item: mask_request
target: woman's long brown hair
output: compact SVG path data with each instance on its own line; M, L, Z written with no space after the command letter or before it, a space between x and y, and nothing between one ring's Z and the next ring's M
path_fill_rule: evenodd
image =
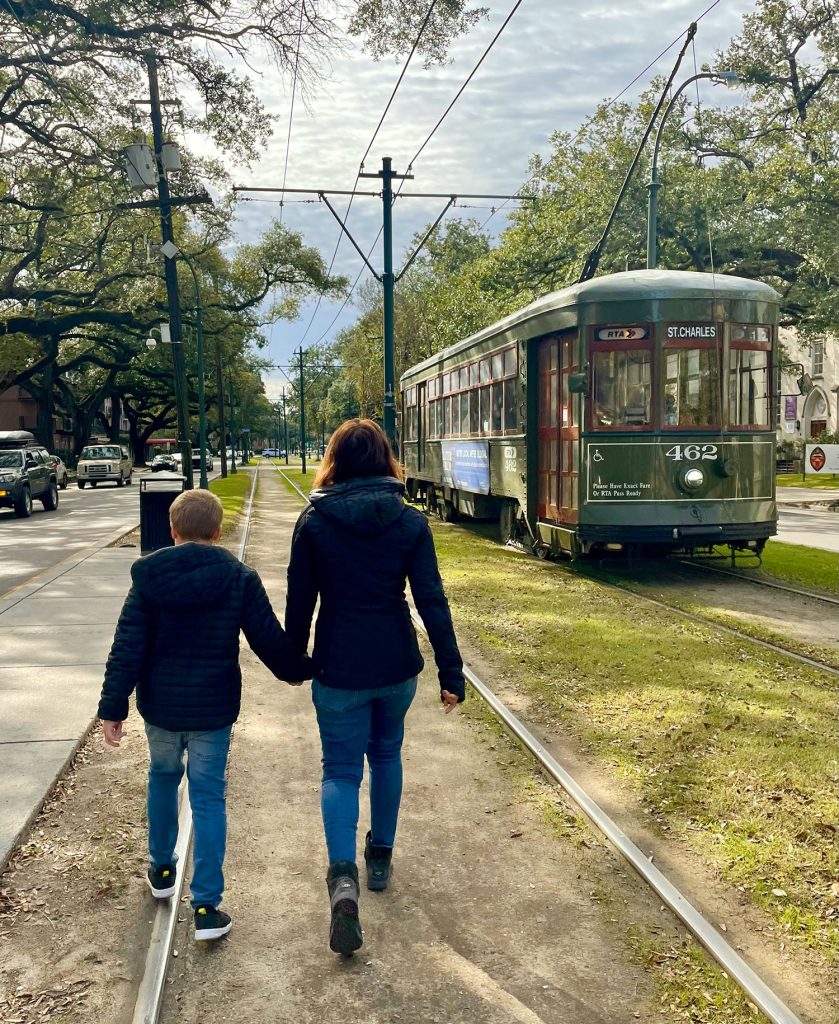
M394 455L384 431L378 424L369 419L355 418L344 422L332 435L314 482L316 488L338 484L354 478L365 477L392 477L400 481L404 481L404 471Z

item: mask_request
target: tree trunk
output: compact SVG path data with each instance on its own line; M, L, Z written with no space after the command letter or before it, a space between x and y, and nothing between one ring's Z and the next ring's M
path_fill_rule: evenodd
M122 403L120 395L116 394L111 396L111 417L109 435L110 440L115 443L118 443L120 439L120 427Z

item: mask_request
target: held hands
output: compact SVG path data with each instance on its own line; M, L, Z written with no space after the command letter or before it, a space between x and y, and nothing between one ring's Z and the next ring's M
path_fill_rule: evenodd
M102 732L105 744L116 749L120 746L121 740L125 734L123 728L123 722L119 721L102 720Z
M452 712L458 703L458 699L457 695L453 694L446 690L441 690L441 700L443 704L443 709L445 714L448 714Z

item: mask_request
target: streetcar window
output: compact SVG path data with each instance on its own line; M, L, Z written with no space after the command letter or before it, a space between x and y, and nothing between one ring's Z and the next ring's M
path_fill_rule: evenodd
M504 423L506 431L512 431L517 429L518 425L518 418L516 400L516 382L515 378L510 378L504 381L504 397L505 419Z
M593 356L593 393L592 422L595 429L634 427L648 427L651 423L651 367L652 353L648 350L622 350L594 351Z
M469 365L469 385L473 387L478 385L479 381L479 366L477 362Z
M734 348L729 352L729 421L732 426L758 427L768 428L770 415L769 354L767 350Z
M461 433L461 404L459 396L455 396L452 400L452 434L457 435Z
M443 399L443 417L440 429L441 436L447 436L450 432L451 400L450 396Z
M468 367L462 367L459 374L460 380L460 388L463 389L468 388L469 384L469 374Z
M480 410L481 432L485 434L489 433L490 429L490 387L483 387L480 391Z
M487 357L480 360L479 368L480 370L480 383L485 383L489 382L491 378L490 367L490 359Z
M516 374L516 352L515 348L510 348L505 350L503 354L504 366L504 376L511 376Z
M720 420L718 354L716 348L682 348L666 351L664 427L706 427L719 425Z
M479 390L473 390L470 395L471 399L469 421L469 432L472 434L478 434L480 430Z
M501 382L493 383L491 390L492 408L492 428L493 432L500 432L503 428L503 385Z
M503 353L499 352L492 355L492 380L498 380L502 378L504 374L504 358Z

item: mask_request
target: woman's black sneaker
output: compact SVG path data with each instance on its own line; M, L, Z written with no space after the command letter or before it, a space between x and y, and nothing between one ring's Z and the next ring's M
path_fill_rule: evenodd
M204 941L217 939L229 933L232 927L232 922L230 916L210 905L197 906L194 911L195 931L195 941Z
M168 898L175 894L177 873L176 866L172 864L168 864L157 866L153 864L148 868L146 879L153 896L158 899Z
M365 858L367 873L367 888L372 891L383 891L387 889L390 880L392 869L392 848L377 846L372 843L372 833L368 831L365 844Z
M362 946L363 935L359 919L359 893L358 872L355 863L348 861L341 861L330 865L327 877L327 884L331 905L331 915L329 944L332 951L349 956Z

